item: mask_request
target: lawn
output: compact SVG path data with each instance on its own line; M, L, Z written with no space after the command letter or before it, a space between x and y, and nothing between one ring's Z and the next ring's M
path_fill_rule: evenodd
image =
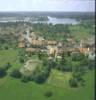
M18 56L18 50L0 50L0 67L1 67L7 63L10 62L12 65L12 67L19 67L23 64L19 63Z
M63 99L68 100L95 100L93 99L94 97L94 83L93 85L94 81L94 73L92 72L88 72L85 77L86 78L86 82L87 82L85 87L82 87L74 89L69 88L67 83L67 78L70 78L68 77L67 77L61 73L61 75L60 74L60 72L56 71L59 73L54 73L57 72L53 70L53 71L50 76L54 78L55 76L55 80L57 79L57 81L51 80L48 81L50 81L50 85L49 82L47 82L41 85L37 84L33 82L23 83L19 80L18 79L14 79L8 76L2 79L0 79L0 99L3 100L23 100L21 99L26 100L65 100ZM48 98L49 97L45 97L44 94L47 91L51 91L53 92L53 96ZM62 78L58 78L60 75ZM69 72L68 75L70 76ZM56 77L57 75L57 78Z
M52 70L50 75L47 81L43 84L38 84L33 82L23 83L20 79L16 79L9 76L9 74L8 73L6 77L0 78L0 100L94 100L94 71L90 71L87 73L86 73L84 77L86 81L86 86L77 88L70 88L68 84L68 81L71 76L71 73L64 73L57 70ZM10 61L11 62L13 66L9 69L9 72L12 68L17 67L21 67L22 65L18 62L17 57L17 50L7 50L5 51L0 51L0 65L2 65L6 62ZM53 95L50 97L46 97L44 94L48 91L52 91ZM14 61L15 60L17 61Z

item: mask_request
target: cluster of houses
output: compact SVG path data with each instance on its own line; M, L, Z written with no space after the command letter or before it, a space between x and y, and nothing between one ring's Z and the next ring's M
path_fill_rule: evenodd
M79 42L78 44L74 39L70 38L67 39L67 43L64 44L63 42L51 40L47 40L42 37L35 35L35 33L33 32L29 33L31 32L27 31L21 34L20 35L18 47L21 48L23 48L27 51L25 52L34 53L41 53L39 52L47 53L50 57L50 55L54 54L56 58L57 57L59 56L64 52L68 52L72 54L77 53L83 53L85 56L88 55L90 59L95 59L95 46L94 39L90 40L81 40L80 44Z

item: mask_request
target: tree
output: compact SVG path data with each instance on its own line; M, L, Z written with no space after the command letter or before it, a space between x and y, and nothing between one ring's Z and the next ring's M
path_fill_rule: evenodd
M47 91L44 95L47 97L50 97L54 94L50 91Z
M66 61L67 63L66 58L67 57L66 53L63 52L62 55L61 63L62 65L66 65Z
M4 77L7 73L6 73L5 69L0 67L0 77Z
M43 54L43 53L38 53L38 57L41 61L44 55Z
M30 77L29 76L25 76L23 75L21 79L21 81L25 83L29 81L30 81Z
M25 61L24 57L19 57L19 59L20 63L24 63Z
M15 78L21 78L22 74L20 73L19 69L15 69L10 73L10 77L11 76Z
M78 87L78 82L75 78L71 78L69 81L69 85L72 87Z
M9 49L8 45L5 45L4 49L7 50Z
M95 60L89 60L89 62L88 66L89 70L93 70L95 67Z
M66 57L67 59L67 54L63 52L62 54L62 58L60 63L59 66L60 68L59 69L63 71L68 71L70 66L67 66L67 61Z
M2 67L6 70L7 70L12 66L9 61L7 64Z
M82 54L80 53L76 54L78 53L72 55L72 60L75 61L80 61L84 59L86 57Z
M36 70L34 70L33 75L32 73L31 79L37 83L42 84L40 83L44 83L47 79L49 75L51 70L49 66L47 65L44 66L44 65L40 66L37 66Z

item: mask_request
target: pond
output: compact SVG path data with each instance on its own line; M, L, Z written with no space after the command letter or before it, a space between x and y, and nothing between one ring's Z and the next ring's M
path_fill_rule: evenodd
M57 18L48 16L48 19L50 20L46 21L35 21L31 23L45 23L50 24L50 23L54 25L57 24L70 24L75 25L81 23L75 19L69 18Z

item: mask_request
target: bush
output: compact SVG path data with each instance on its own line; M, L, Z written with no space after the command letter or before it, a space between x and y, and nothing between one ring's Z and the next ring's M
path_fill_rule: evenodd
M9 48L7 45L3 48L6 50L10 49Z
M6 70L7 70L12 66L9 62L7 64L2 67Z
M47 91L44 95L47 97L50 97L54 94L50 91Z
M24 63L25 62L23 57L20 57L19 59L20 63Z
M0 68L0 77L3 77L7 74L4 68Z
M85 80L82 80L81 82L81 86L85 86L86 84Z
M40 65L34 72L33 76L32 74L33 78L33 79L35 82L40 84L45 82L47 79L49 75L51 70L50 69L48 66L42 66L40 69Z
M86 57L82 54L73 54L72 56L72 60L75 61L80 61L84 59Z
M11 72L10 76L14 77L15 78L21 78L22 74L20 73L19 69L15 69Z
M70 86L73 87L78 87L78 82L75 78L71 78L69 81Z
M89 64L88 66L89 70L93 70L95 67L95 60L91 60L90 59Z
M28 83L26 82L30 81L30 77L26 76L22 76L22 77L21 81L25 83Z
M33 79L35 82L40 84L45 82L46 78L47 80L46 74L42 73L43 72L39 72L34 75L34 79Z

